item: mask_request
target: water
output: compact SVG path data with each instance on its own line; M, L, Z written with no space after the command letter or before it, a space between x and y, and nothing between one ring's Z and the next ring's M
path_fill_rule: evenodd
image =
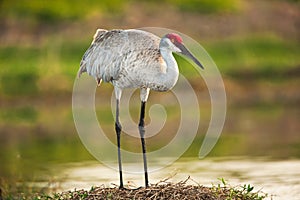
M185 180L189 175L194 181L187 182L190 184L198 183L205 186L209 186L222 184L218 178L224 178L230 186L242 186L245 184L254 186L254 191L262 191L268 194L268 199L300 199L300 160L269 160L265 158L225 158L200 160L188 158L182 159L160 170L154 171L149 174L150 183L156 183L161 180L168 179L168 181L177 182ZM118 171L107 167L95 161L91 162L71 163L60 165L56 165L56 170L63 169L57 174L59 182L54 182L49 186L58 188L57 192L62 191L78 189L89 189L93 186L105 185L107 187L113 187L119 184ZM144 186L144 180L143 173L124 173L124 183L134 187ZM133 167L141 163L130 164L124 164L124 168L129 167ZM38 182L37 185L49 185L49 182Z

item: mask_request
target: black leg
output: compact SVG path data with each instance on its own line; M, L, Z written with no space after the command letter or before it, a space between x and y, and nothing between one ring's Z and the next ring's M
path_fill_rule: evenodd
M141 111L139 125L139 129L141 140L142 147L143 159L144 164L145 180L145 187L148 187L148 177L147 162L146 155L145 138L144 140L145 132L144 124L145 108L146 102L142 101L141 104Z
M123 184L122 167L121 159L120 142L120 137L122 128L120 123L119 120L119 101L117 98L116 103L116 116L115 129L117 137L118 153L118 158L119 170L120 180L120 184L119 188L124 188Z

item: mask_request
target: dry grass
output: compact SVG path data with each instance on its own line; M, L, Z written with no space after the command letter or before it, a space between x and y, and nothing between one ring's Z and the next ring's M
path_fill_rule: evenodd
M151 200L164 199L173 199L177 200L181 199L198 200L225 200L229 199L236 200L246 200L263 199L267 197L267 195L260 192L252 192L253 187L246 186L233 188L226 185L226 184L222 178L223 186L219 184L216 186L208 187L202 186L198 184L189 177L185 180L177 183L172 183L165 180L161 181L146 188L142 187L136 189L132 189L128 188L120 189L117 187L111 188L107 188L104 186L97 187L93 187L90 191L82 190L69 191L61 193L56 194L52 197L46 197L49 199L58 199L79 200L83 199L88 200L113 199L147 199ZM187 181L193 181L194 185L187 184Z

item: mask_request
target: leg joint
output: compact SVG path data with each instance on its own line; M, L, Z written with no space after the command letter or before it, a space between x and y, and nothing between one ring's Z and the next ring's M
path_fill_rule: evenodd
M122 127L120 123L121 122L115 122L115 131L118 133L120 133L122 129Z

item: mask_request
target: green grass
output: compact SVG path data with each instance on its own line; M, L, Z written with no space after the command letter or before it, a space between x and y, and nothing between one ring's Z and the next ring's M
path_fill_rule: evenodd
M46 23L50 24L64 20L78 20L86 18L93 15L101 15L118 16L122 15L124 8L130 4L140 2L136 0L129 1L115 0L103 0L99 1L95 0L91 0L87 2L78 0L43 1L37 0L30 0L30 4L28 0L4 0L0 2L0 17L8 18L23 19L31 20L31 25L38 23ZM232 12L238 10L240 6L240 0L216 0L212 1L208 0L199 0L177 1L164 0L165 6L172 6L184 11L193 12L211 13L222 12ZM152 0L153 2L158 1Z
M271 73L275 70L287 70L300 65L300 60L298 59L300 54L300 47L299 42L295 41L290 41L286 39L281 38L274 35L253 35L255 36L240 37L204 44L207 50L218 66L222 72L229 73L236 71L241 71L246 70L262 72L267 73L267 72Z
M184 11L192 12L207 13L211 13L230 12L234 12L238 11L241 7L241 1L239 0L191 0L183 1L179 0L171 1L167 1L175 5L180 9Z
M91 0L88 2L77 0L46 1L33 0L29 2L28 0L21 0L17 1L3 0L0 5L0 9L1 13L0 16L4 17L17 18L21 18L30 20L33 22L52 23L64 20L84 19L90 15L99 14L104 12L106 14L113 14L115 15L122 11L125 1L119 0L105 0L99 1L95 0Z
M38 113L34 107L28 106L24 106L16 107L16 106L10 109L5 109L1 108L0 111L0 118L2 122L17 123L24 122L35 123L38 117Z
M217 193L221 192L223 190L227 190L227 195L226 199L243 199L256 200L260 200L264 199L268 197L268 194L264 193L260 192L262 191L256 192L254 192L254 186L252 186L249 184L245 184L242 186L238 186L232 187L234 186L229 185L228 181L227 181L223 178L219 178L217 179L221 182L216 185L213 184L212 186L212 190Z

